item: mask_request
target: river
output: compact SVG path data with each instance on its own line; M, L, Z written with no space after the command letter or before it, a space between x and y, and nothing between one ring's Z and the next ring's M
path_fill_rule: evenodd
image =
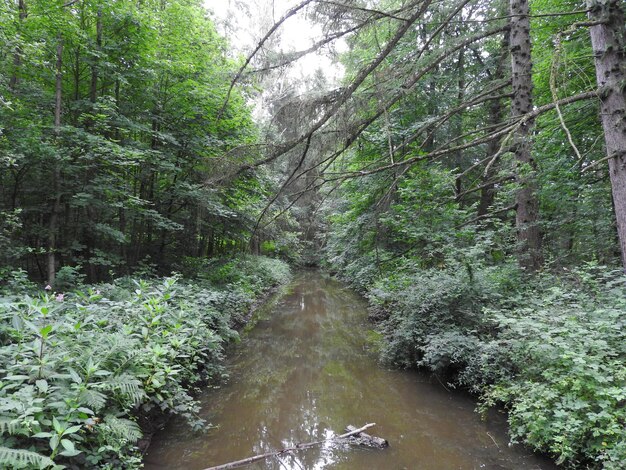
M390 447L383 450L337 447L330 444L253 464L245 468L298 470L303 469L379 469L383 470L410 469L440 470L463 469L556 469L551 462L518 446L509 446L504 415L495 411L483 422L475 411L476 401L465 393L449 390L429 376L409 371L389 370L379 365L368 341L369 325L365 301L345 286L314 271L299 273L287 291L258 311L253 321L254 327L245 332L241 342L231 352L229 361L230 379L219 388L209 388L201 395L202 417L214 426L205 434L193 434L181 421L173 420L154 437L145 459L146 470L201 469L301 443L320 440L342 432L348 423L359 427L367 423L377 423L368 433L388 439Z

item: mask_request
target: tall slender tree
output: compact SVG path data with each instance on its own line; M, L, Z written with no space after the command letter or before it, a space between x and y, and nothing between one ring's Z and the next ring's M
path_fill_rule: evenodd
M535 177L536 169L536 163L532 153L532 131L534 120L524 116L529 115L533 108L532 85L532 68L529 5L528 0L510 0L510 45L511 57L512 93L511 116L520 120L514 134L514 150L517 166L517 172L516 176L519 187L516 196L516 221L518 245L518 257L520 266L531 271L538 270L543 261L541 242L541 234L538 223L539 219L539 203L537 198Z
M54 283L56 275L56 270L57 258L56 253L57 247L59 218L61 209L61 197L60 188L61 172L60 163L56 157L52 167L52 196L53 202L50 211L48 243L47 272L47 279L48 283ZM56 61L55 86L54 125L54 132L55 138L58 142L60 136L62 112L63 61L63 37L61 32L57 36Z
M599 88L601 101L600 115L604 133L615 214L623 267L626 271L626 33L623 0L588 0L589 17L591 21L590 33L595 62L597 84Z

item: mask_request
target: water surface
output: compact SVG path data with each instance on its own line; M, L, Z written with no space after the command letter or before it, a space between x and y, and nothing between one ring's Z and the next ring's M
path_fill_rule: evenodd
M248 332L232 354L229 363L231 378L218 389L208 389L201 397L202 417L215 426L205 434L192 434L182 422L174 420L155 437L145 460L147 470L176 469L201 469L301 443L319 440L342 432L348 423L358 427L371 422L378 424L368 432L388 439L390 447L384 450L336 447L330 444L250 465L254 469L379 469L384 470L407 469L443 470L462 469L555 469L550 462L516 446L509 447L504 417L494 412L483 422L475 412L475 400L462 393L449 391L436 381L418 373L385 369L379 365L370 349L366 304L354 292L316 272L305 272L298 276L287 293L259 312L255 327Z

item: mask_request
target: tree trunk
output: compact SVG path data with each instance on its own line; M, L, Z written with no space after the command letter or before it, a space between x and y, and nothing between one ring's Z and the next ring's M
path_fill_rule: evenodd
M621 0L588 0L589 18L593 21L602 21L604 23L590 26L590 34L595 60L597 83L600 91L601 103L600 114L604 132L611 184L622 262L626 270L626 54L625 50L626 38L625 18Z
M543 263L541 243L541 235L538 224L538 199L536 193L536 163L531 152L532 148L531 139L534 120L528 120L519 126L515 132L514 141L515 156L517 165L517 172L516 179L520 187L516 195L516 221L518 248L518 261L521 267L529 271L537 271ZM513 118L532 112L532 73L529 9L528 0L510 0L511 27L510 32L510 40L512 83L513 97L511 107L511 114Z
M47 275L49 285L54 282L56 275L56 253L58 221L61 203L60 186L60 167L58 161L55 160L53 167L52 189L54 197L54 201L50 216L49 227L47 266ZM62 90L62 71L63 39L60 33L57 38L56 65L55 109L54 110L54 130L57 140L60 132L61 120Z
M457 64L457 106L461 106L464 101L465 97L466 80L465 75L465 49L461 49L459 52ZM460 111L452 118L451 133L452 140L458 138L462 135L463 127L463 111ZM453 163L459 171L463 166L463 151L456 151L453 155ZM458 197L462 193L463 187L463 183L461 178L456 178L455 183L455 197ZM459 199L459 206L463 208L464 204L463 199Z
M9 81L9 87L11 90L15 90L19 82L19 70L21 67L22 54L22 50L19 44L16 47L13 59L13 72ZM19 20L20 28L27 15L26 4L24 0L19 0L18 3Z
M494 203L496 192L495 187L495 183L487 183L496 177L498 170L498 163L489 161L489 166L486 170L482 178L484 186L481 190L479 202L477 210L477 217L483 217L488 213L489 209ZM503 115L502 104L501 100L494 100L489 104L488 119L488 125L496 125L500 123ZM486 153L488 157L496 158L496 155L500 148L501 139L494 139L487 143Z
M95 103L97 98L97 90L99 70L99 57L94 57L91 69L90 98L91 103ZM99 8L97 12L96 33L96 43L97 49L98 55L102 48L102 8Z
M483 177L483 185L494 179L498 171L497 153L499 152L501 144L501 139L494 139L488 142L486 152L486 157L492 157L492 161L489 162ZM502 42L500 55L494 72L489 74L489 78L496 81L505 79L505 64L508 54L509 46L510 42L509 33L505 32ZM477 210L477 217L483 217L488 213L489 209L494 203L496 193L495 184L488 184L481 190L479 204ZM501 123L503 118L504 113L502 100L499 99L490 101L488 108L487 124L494 127Z

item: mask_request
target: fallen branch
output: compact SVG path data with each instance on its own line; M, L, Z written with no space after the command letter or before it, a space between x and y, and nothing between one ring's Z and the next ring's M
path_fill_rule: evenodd
M293 447L287 448L281 450L258 455L244 459L204 469L205 470L224 470L236 468L250 464L270 457L279 456L284 454L317 446L328 442L347 438L348 437L359 434L367 429L375 426L375 423L369 423L358 429L353 430L341 435L318 441L301 444L297 444Z
M374 436L369 435L356 429L356 426L348 425L345 430L348 433L355 432L359 433L356 435L352 435L345 439L346 443L352 445L373 448L382 449L387 447L390 445L386 439Z

